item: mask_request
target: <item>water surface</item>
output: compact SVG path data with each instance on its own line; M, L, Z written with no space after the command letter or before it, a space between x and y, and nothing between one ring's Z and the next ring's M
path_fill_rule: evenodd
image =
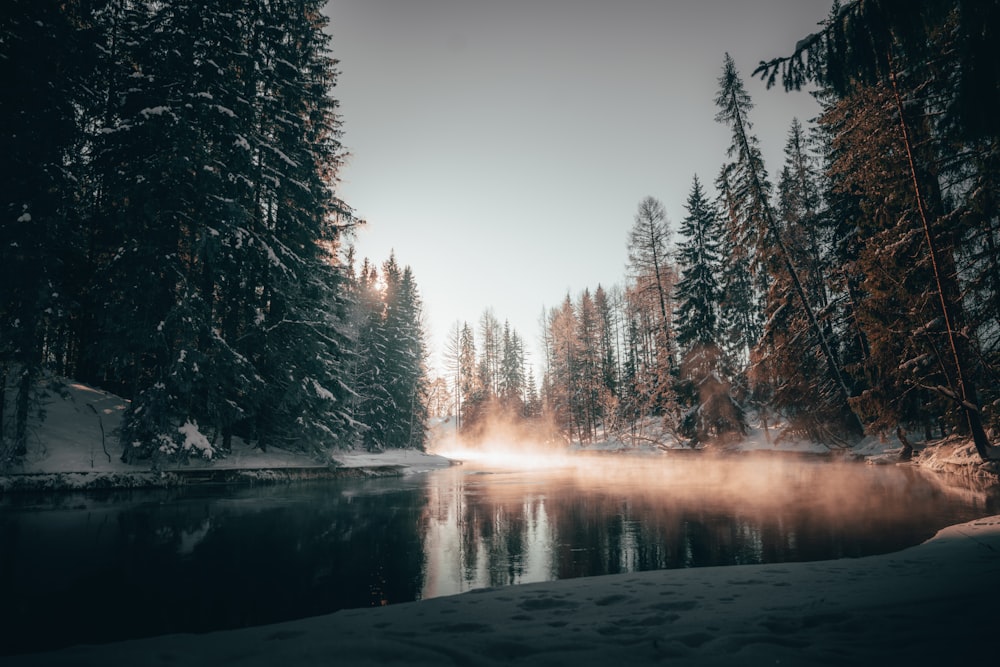
M195 488L96 495L9 496L0 501L1 654L175 632L198 632L274 622L356 607L376 606L456 593L476 588L655 569L856 557L898 550L924 541L944 526L999 512L1000 491L943 484L939 478L905 467L878 467L776 457L749 457L709 460L698 457L603 457L578 457L546 470L483 469L468 465L397 479L347 480L249 488Z

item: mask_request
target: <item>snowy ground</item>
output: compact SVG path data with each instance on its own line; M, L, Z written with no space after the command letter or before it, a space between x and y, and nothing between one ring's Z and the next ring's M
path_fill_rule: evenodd
M21 465L9 472L15 475L61 475L60 485L82 487L100 477L121 479L129 475L141 483L144 475L148 475L148 466L124 464L120 459L121 447L116 433L127 403L119 397L84 385L69 383L62 392L50 395L44 402L45 419L32 426L27 455ZM320 466L325 463L303 454L274 448L262 451L234 437L231 453L208 460L193 456L181 469L211 468L223 470L238 469L275 469ZM360 451L338 451L331 462L339 467L354 468L391 468L401 472L418 472L450 465L448 459L412 450L398 450L377 454ZM0 476L0 491L5 487Z
M1000 515L948 528L926 543L895 554L833 561L671 570L567 580L481 591L380 608L341 611L330 615L275 625L198 635L177 635L4 658L9 667L36 665L112 666L149 664L266 666L335 665L573 665L579 667L617 665L941 665L974 656L996 655L997 600L1000 593Z

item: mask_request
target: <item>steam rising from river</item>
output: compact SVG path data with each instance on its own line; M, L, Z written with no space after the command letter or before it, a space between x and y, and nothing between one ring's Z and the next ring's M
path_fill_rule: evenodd
M702 507L734 506L749 512L775 513L794 505L828 517L858 517L871 508L872 467L852 462L826 462L822 465L805 465L796 455L772 455L768 451L731 454L708 451L677 450L662 452L609 452L569 450L564 442L535 439L518 427L495 422L472 443L453 437L439 439L433 449L434 453L463 462L455 474L476 472L532 471L532 485L537 489L547 484L572 485L589 490L601 488L633 498L662 502L666 497L673 506ZM519 502L524 490L518 482L500 487L491 487L485 492L498 502ZM908 487L907 476L894 476L891 483ZM908 493L908 488L894 488L893 493ZM906 503L900 503L899 512L906 512Z
M461 437L452 430L439 437L429 448L431 452L451 459L489 467L537 470L567 467L581 462L580 457L572 455L567 448L567 443L556 435L556 430L544 425L526 425L496 415L487 419L467 437Z
M889 536L912 530L917 541L932 536L933 527L964 519L937 514L948 503L916 468L889 469L852 462L827 461L771 452L715 453L707 449L611 453L568 450L567 445L497 424L471 444L454 438L437 440L435 452L463 462L437 473L429 492L424 518L427 531L424 547L426 567L424 597L457 593L472 588L647 569L800 560L860 555L898 548Z

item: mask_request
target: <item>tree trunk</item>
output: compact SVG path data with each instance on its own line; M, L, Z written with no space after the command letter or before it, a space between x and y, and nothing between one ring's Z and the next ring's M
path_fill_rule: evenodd
M5 412L7 393L8 365L4 363L0 365L0 470L4 469L8 462L7 441L6 435Z
M14 436L12 444L12 453L15 458L25 455L27 451L27 426L29 413L30 395L35 373L26 365L21 368L21 372L15 396L14 431Z
M899 461L906 462L912 460L914 449L912 445L907 438L902 427L897 427L896 434L902 445L902 449L899 455Z

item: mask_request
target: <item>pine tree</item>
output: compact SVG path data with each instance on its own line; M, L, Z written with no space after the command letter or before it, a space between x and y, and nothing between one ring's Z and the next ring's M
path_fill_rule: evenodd
M346 388L329 380L342 375L345 343L335 332L342 311L343 276L330 260L338 239L337 221L352 214L335 195L336 175L342 160L337 102L329 94L336 81L336 62L331 56L322 0L286 0L254 6L257 15L250 38L258 57L261 92L256 97L256 131L250 144L257 172L253 232L263 253L255 266L263 316L263 334L248 351L258 359L266 385L265 404L285 408L277 412L259 412L260 437L272 437L306 450L329 446L349 432L347 416L336 406L345 404ZM324 322L315 309L322 308L332 316ZM326 419L314 420L312 414L319 406ZM297 434L303 423L316 426Z
M500 368L500 403L506 416L515 416L523 413L525 400L524 353L523 345L517 331L511 328L509 321L505 321L503 327Z
M460 336L459 364L461 377L460 390L463 400L461 417L462 429L466 430L475 425L485 401L484 392L479 382L475 336L473 329L468 323L463 323Z
M734 135L728 156L735 159L730 165L732 193L736 217L742 237L753 251L756 260L752 265L765 294L770 288L766 277L768 272L784 271L791 284L797 306L804 314L809 324L810 332L821 351L829 377L833 381L845 428L849 436L860 436L863 430L860 420L852 410L849 401L851 394L846 382L840 361L816 315L802 281L792 253L771 207L770 198L771 189L757 140L750 132L751 128L748 117L752 104L731 57L726 54L719 82L720 89L716 101L719 110L716 120L729 126Z
M391 256L383 266L385 313L384 325L386 338L385 357L385 372L381 379L388 394L386 440L385 447L423 449L427 414L426 393L425 347L421 322L421 302L410 267L400 268Z
M799 303L799 296L787 270L774 258L769 268L772 278L767 297L766 319L753 373L756 385L770 389L769 403L783 412L794 426L813 438L828 441L837 436L829 430L838 428L843 416L837 389L824 369L824 360L811 334L810 323ZM829 230L820 215L820 187L813 159L806 146L806 139L801 125L796 119L792 122L785 148L786 161L778 185L777 225L800 274L804 293L817 317L825 338L838 353L841 348L833 323L826 284L831 273Z
M600 324L599 315L589 289L585 289L580 295L576 308L577 322L578 377L574 387L582 442L595 440L598 425L602 419L601 406L601 392L602 382L600 348Z
M382 451L386 446L387 439L389 398L385 381L387 373L386 365L387 335L384 327L385 307L382 293L378 286L378 270L365 258L360 269L352 318L357 322L356 347L354 363L352 412L356 421L365 426L360 434L362 446L369 451Z
M731 170L728 165L723 167L717 180L719 195L719 207L723 212L723 240L728 252L723 256L720 311L721 343L726 356L733 361L734 372L743 374L749 366L750 351L755 348L761 336L762 322L762 297L752 274L753 255L741 232L742 225L731 185Z
M453 404L450 409L456 420L456 429L461 432L462 424L461 418L464 399L463 389L464 385L462 358L462 331L463 323L456 321L449 331L445 344L443 356L444 368Z
M833 196L839 198L860 196L851 207L840 205L852 226L839 252L852 251L849 277L856 283L853 314L864 338L864 357L857 366L863 389L855 401L874 429L885 432L901 425L907 428L928 427L947 406L928 389L948 381L940 373L941 364L931 361L941 358L940 331L935 323L939 310L926 285L933 281L931 268L922 252L922 240L913 210L905 167L891 157L900 151L899 138L893 120L880 112L891 101L885 88L860 92L833 106L822 118L835 134L832 159ZM849 123L844 113L850 106L851 114Z
M487 308L480 317L479 326L480 353L478 370L480 387L485 393L484 399L492 404L500 393L500 370L502 338L501 324L491 308Z
M535 419L541 416L542 412L541 402L533 368L529 367L526 374L524 408L523 416L527 419Z
M598 345L599 363L598 407L605 432L617 430L618 395L620 380L618 334L619 316L613 305L613 300L599 283L594 294L594 304L597 312L599 335Z
M686 205L688 214L682 222L679 231L684 240L678 244L677 257L680 279L675 287L677 340L683 351L695 345L719 346L719 307L722 296L722 288L718 281L722 271L721 233L715 213L702 188L700 181L695 176Z
M629 237L628 245L630 277L629 300L640 341L636 341L638 353L635 380L638 384L638 392L648 404L643 411L659 415L669 422L674 418L674 383L677 367L675 334L672 321L673 306L670 301L676 279L675 270L669 258L668 247L670 231L662 203L650 196L640 202Z
M382 264L381 285L375 268L367 259L362 263L353 317L358 324L356 356L354 418L364 426L361 438L362 445L370 451L380 451L390 448L423 448L426 436L426 424L429 411L429 384L426 368L424 335L421 320L421 299L410 267L400 267L393 254Z
M86 15L79 3L13 0L5 6L0 24L0 75L8 91L0 97L0 155L4 175L0 182L0 303L0 470L27 451L29 409L37 397L37 384L52 356L65 357L64 343L58 340L67 327L70 283L65 274L80 250L79 223L76 198L82 132L78 122L78 109L88 103L86 67L96 62L96 50L85 27Z
M45 104L47 111L9 118L15 141L3 153L20 160L22 140L48 125L31 162L48 171L44 205L29 204L33 183L20 183L21 222L36 218L52 236L32 235L52 258L32 262L52 275L61 270L74 278L44 279L45 287L24 289L46 318L15 317L22 327L34 327L34 360L51 359L55 370L117 391L131 401L122 429L126 460L187 456L194 429L210 438L196 438L204 455L228 448L232 436L319 452L352 431L346 400L345 277L337 259L339 226L353 214L335 195L336 174L342 159L336 102L329 94L337 76L319 0L235 1L153 3L118 0L98 3L17 3L14 23L3 23L2 67L12 63L46 90L20 100ZM17 347L0 331L0 371L12 370L5 351ZM48 45L43 54L18 54L26 39ZM62 208L60 224L47 211ZM33 362L28 367L27 379L41 367ZM15 108L3 103L0 116ZM14 269L18 257L2 265ZM30 119L31 128L16 125Z
M548 362L544 383L544 400L548 414L558 429L564 434L572 436L577 433L578 419L575 386L578 375L577 325L576 316L569 294L567 294L560 308L551 310L549 315L548 332Z
M696 176L685 206L688 212L679 230L685 239L678 246L677 255L681 278L676 287L678 341L682 353L681 372L685 396L689 408L682 422L682 429L692 438L691 445L732 432L744 432L743 412L732 396L730 384L724 371L721 329L719 315L723 294L718 278L722 274L721 231L717 217Z

